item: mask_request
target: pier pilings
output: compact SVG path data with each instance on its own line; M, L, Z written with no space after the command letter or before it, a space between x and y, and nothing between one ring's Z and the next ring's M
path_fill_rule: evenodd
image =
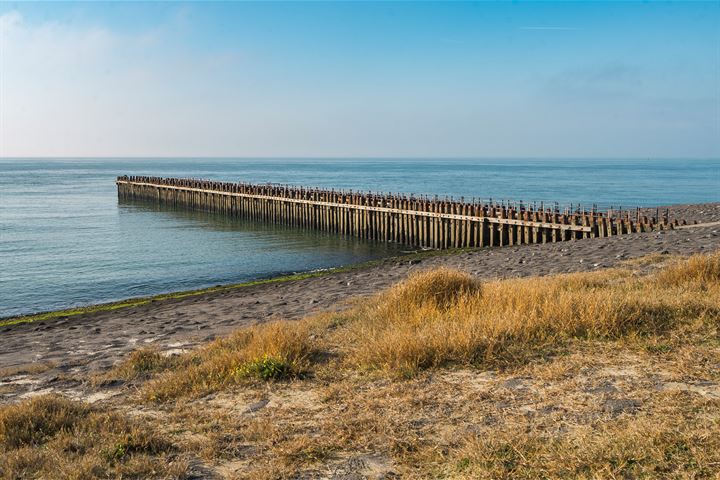
M383 194L274 185L263 185L190 179L135 176L120 176L116 180L119 199L152 201L163 205L217 213L249 220L287 225L292 227L317 230L369 240L402 244L412 247L441 249L547 243L673 228L678 222L671 222L667 216L648 217L635 210L564 209L513 202L480 202L422 196Z

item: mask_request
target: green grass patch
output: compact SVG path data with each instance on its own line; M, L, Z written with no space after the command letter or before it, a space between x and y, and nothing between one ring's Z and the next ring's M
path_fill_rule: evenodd
M289 362L277 357L265 355L246 363L237 369L236 374L242 377L252 377L264 380L279 380L289 378L293 375L293 367Z

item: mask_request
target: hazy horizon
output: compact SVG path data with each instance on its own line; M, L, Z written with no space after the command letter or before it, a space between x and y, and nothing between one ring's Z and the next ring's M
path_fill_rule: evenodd
M430 156L352 156L348 155L328 156L313 155L309 156L268 156L256 155L250 156L236 155L214 156L199 155L187 156L170 155L162 156L143 155L123 156L112 156L108 155L98 156L91 155L59 156L10 156L0 155L0 159L8 160L17 159L40 160L91 160L104 159L137 160L149 159L158 160L195 160L199 159L220 160L314 160L331 160L335 161L354 160L387 160L391 161L406 160L416 161L449 160L471 161L476 160L480 161L493 160L531 160L545 161L549 160L564 161L580 160L605 161L620 161L624 160L643 161L662 161L685 160L720 161L720 156L706 157L679 156L673 157L657 157L629 156L607 157L577 156L467 156L450 156L446 155Z
M5 2L0 5L0 150L2 158L112 158L467 158L716 159L720 155L720 2L643 3L461 3L37 3Z

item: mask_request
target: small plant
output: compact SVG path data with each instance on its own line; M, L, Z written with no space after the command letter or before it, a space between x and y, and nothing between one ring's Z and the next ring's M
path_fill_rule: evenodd
M115 459L122 459L128 452L127 446L124 442L120 442L115 445L113 450L111 454L111 457Z
M654 343L646 344L645 348L649 353L658 354L664 354L672 351L673 349L671 344L659 342Z
M456 468L458 471L462 471L467 470L470 465L471 465L471 461L470 458L466 457L462 457L461 459L456 462Z
M266 380L278 380L288 378L293 375L293 369L290 363L280 358L269 356L265 354L261 357L253 360L238 368L236 374L243 377L254 377Z
M132 352L127 359L107 373L96 378L96 383L101 383L118 379L126 381L131 381L139 379L147 378L154 374L162 372L178 365L180 361L179 357L165 355L156 349L157 348L143 348Z
M129 360L128 365L135 373L142 374L149 373L163 368L167 362L165 357L155 350L147 349L141 349L132 353Z

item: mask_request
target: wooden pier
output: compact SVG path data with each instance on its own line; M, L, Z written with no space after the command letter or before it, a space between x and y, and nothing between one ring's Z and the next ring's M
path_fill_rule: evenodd
M522 204L481 202L400 195L368 193L187 179L130 176L117 177L118 196L122 200L139 200L156 202L163 205L213 212L246 219L330 232L375 241L400 243L408 246L438 249L513 245L554 242L674 228L678 221L670 222L667 216L647 217L638 209L631 211L592 211L538 207Z

